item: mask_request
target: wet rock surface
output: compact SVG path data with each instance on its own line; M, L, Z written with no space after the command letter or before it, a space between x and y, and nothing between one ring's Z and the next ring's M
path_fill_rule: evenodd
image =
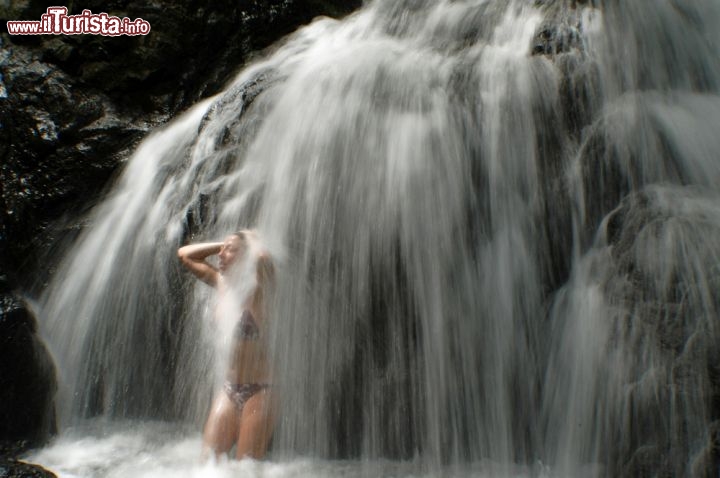
M56 430L54 399L57 386L54 362L43 342L38 335L38 325L35 316L27 303L14 293L5 279L0 276L0 455L14 457L28 449L45 443Z
M0 270L25 288L44 283L54 260L49 245L58 242L56 238L76 233L78 217L95 203L123 160L144 135L202 97L210 96L220 90L233 74L261 50L319 15L341 16L360 6L360 1L275 0L268 2L145 2L121 0L110 2L88 1L71 7L68 14L79 14L84 9L132 19L142 18L152 25L148 36L112 37L89 35L0 36L0 216ZM0 7L0 20L39 20L53 2L16 2Z
M117 112L112 100L100 91L86 90L65 72L43 61L41 53L9 42L7 38L0 38L3 43L2 63L4 88L8 95L0 100L1 145L0 178L2 196L0 200L0 269L16 280L26 280L28 271L47 271L40 264L38 251L46 249L50 238L45 235L49 225L61 217L73 218L89 200L96 197L132 144L147 131L148 124Z
M582 41L583 27L581 11L581 7L587 7L589 2L579 2L573 1L569 3L563 1L553 0L536 0L535 4L545 13L545 19L536 31L531 47L531 55L545 55L551 57L573 51L583 51Z
M50 471L38 465L28 463L11 459L4 459L0 458L0 478L54 478L57 476Z
M608 296L626 311L616 317L614 347L623 348L628 359L622 380L627 393L624 402L628 423L617 425L621 440L614 444L617 461L613 471L615 476L639 477L662 476L687 476L685 468L690 463L693 476L718 476L718 433L720 393L720 337L715 324L720 304L716 292L720 286L720 271L715 260L720 254L720 232L716 223L708 220L716 194L702 190L686 191L681 188L652 186L628 195L607 219L605 233L611 249L614 273L606 282Z

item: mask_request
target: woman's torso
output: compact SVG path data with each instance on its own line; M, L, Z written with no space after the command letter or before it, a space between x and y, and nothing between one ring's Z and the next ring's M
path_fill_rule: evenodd
M267 356L267 342L263 327L258 322L257 315L249 308L244 310L235 327L232 342L227 375L227 379L233 383L269 383L269 374Z
M267 356L267 340L263 314L261 308L249 300L241 310L236 309L231 315L235 321L230 349L229 360L226 379L232 383L269 383L269 370ZM226 292L224 287L219 287L220 296L221 303Z

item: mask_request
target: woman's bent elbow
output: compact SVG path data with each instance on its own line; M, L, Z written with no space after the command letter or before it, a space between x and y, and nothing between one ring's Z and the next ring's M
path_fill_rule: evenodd
M183 265L187 267L191 260L184 248L180 248L179 250L178 248L177 254L178 258Z

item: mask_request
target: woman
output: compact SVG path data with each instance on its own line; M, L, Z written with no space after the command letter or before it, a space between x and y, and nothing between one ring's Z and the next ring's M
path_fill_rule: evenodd
M250 457L258 459L264 456L273 431L274 421L267 351L266 297L272 282L272 265L268 253L261 247L255 231L243 230L227 237L223 242L194 244L181 247L178 251L178 255L184 266L200 279L218 290L217 318L221 320L229 316L235 321L229 365L223 390L215 396L203 433L203 455L212 450L217 457L227 452L237 443L236 458ZM250 286L237 302L237 279L242 279L241 268L250 268ZM218 255L219 263L217 268L205 261L207 257Z

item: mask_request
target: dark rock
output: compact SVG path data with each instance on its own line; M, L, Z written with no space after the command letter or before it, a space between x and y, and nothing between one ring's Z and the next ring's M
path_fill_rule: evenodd
M582 51L582 25L580 15L573 9L565 8L562 2L551 1L535 3L546 11L546 19L538 29L534 37L531 48L531 54L553 56L574 51Z
M643 446L636 450L632 456L624 471L623 476L641 478L650 478L656 476L657 465L663 461L660 451L654 446Z
M574 3L568 9L566 2L555 0L546 0L541 2L536 2L544 13L545 19L538 28L530 47L530 54L536 56L544 56L554 62L561 74L560 94L561 98L560 104L563 110L563 122L572 141L579 142L584 128L596 120L599 107L597 100L602 97L599 82L598 66L595 59L588 57L583 40L585 28L581 12L575 9Z
M101 92L78 89L77 81L48 64L41 62L37 53L8 43L6 39L0 39L5 42L2 59L3 79L7 96L0 99L1 148L0 177L0 269L21 279L28 268L46 274L48 268L40 265L38 252L51 242L43 233L49 223L98 195L119 164L123 151L147 131L147 126L117 114L111 100Z
M554 55L568 52L572 49L580 49L580 35L577 28L569 25L544 25L537 33L533 42L532 51L532 55Z
M54 400L56 385L55 367L49 352L37 334L37 320L24 300L5 290L0 295L0 452L5 456L17 456L21 451L44 444L56 431Z
M612 303L621 304L624 311L617 319L613 348L624 348L627 358L625 392L621 409L627 412L626 422L615 432L624 438L614 445L617 461L613 466L617 476L684 476L687 465L692 464L694 476L717 476L720 381L717 368L720 333L716 330L717 312L720 308L720 297L713 293L720 284L720 269L716 266L720 253L720 224L708 219L716 206L717 196L715 192L680 187L652 186L626 196L618 208L605 219L601 237L609 245L612 259L611 274L605 281L607 293Z
M361 5L361 0L282 0L237 2L225 1L206 3L186 0L172 3L120 0L109 2L90 0L69 10L69 14L78 14L84 9L135 19L142 18L152 25L148 36L110 37L87 35L0 36L0 258L0 270L25 287L41 287L52 271L54 258L50 247L67 234L75 235L79 217L93 205L136 143L154 126L162 123L201 98L217 93L252 56L319 15L343 16ZM2 20L37 20L53 2L28 1L0 7Z
M702 478L714 478L720 476L720 421L716 421L711 424L709 436L706 447L694 458L690 465L692 476Z
M4 460L0 459L0 478L56 478L56 475L50 471L38 465L15 460Z

